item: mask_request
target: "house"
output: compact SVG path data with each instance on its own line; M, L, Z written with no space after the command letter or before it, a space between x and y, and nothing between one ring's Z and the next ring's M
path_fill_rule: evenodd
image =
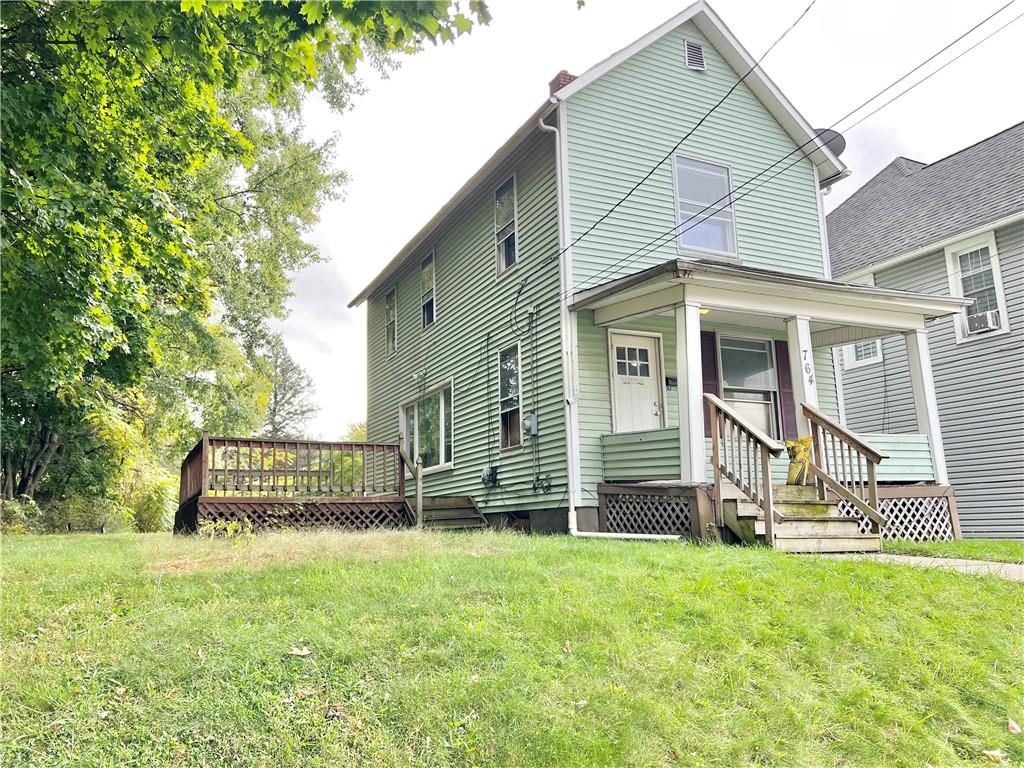
M1024 230L1024 122L929 165L899 156L828 216L829 246L833 272L845 280L887 288L970 297L974 302L959 313L929 322L928 335L949 482L955 486L964 537L1024 538ZM842 380L847 425L855 430L912 433L920 430L912 407L913 383L907 375L906 350L900 337L886 336L862 341L844 348Z
M472 498L486 516L584 536L734 536L791 549L878 549L880 536L956 536L928 350L927 322L961 312L964 299L831 280L821 192L848 175L843 163L759 67L675 150L669 151L753 65L752 58L708 5L700 1L576 78L563 71L550 84L550 97L349 304L368 304L368 439L401 442L422 460L426 496ZM884 332L906 337L920 428L913 433L857 435L844 428L834 349ZM785 487L787 462L782 439L815 436L814 488Z

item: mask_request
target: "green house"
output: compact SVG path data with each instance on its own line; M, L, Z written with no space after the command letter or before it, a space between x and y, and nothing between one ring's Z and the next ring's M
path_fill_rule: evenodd
M708 5L700 1L576 78L563 71L550 82L550 96L349 305L368 305L368 440L399 441L422 462L422 488L427 497L470 497L491 522L584 536L710 536L761 541L794 550L878 549L880 536L951 537L958 535L952 492L948 485L925 329L928 320L962 311L963 299L832 281L821 194L848 175L830 135L813 129L759 67L747 52ZM846 429L837 355L843 346L883 333L904 335L919 427L914 433L861 435ZM785 441L813 435L811 486L787 486Z

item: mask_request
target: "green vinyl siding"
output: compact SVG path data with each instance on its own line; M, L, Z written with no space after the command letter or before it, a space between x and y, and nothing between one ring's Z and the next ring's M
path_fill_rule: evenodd
M610 434L602 437L604 476L605 481L645 481L678 478L680 473L679 454L679 437L678 426L663 429L622 434Z
M568 162L572 236L578 237L645 175L739 78L693 24L688 21L567 98ZM753 192L749 190L800 156L796 154L740 191L735 210L740 262L746 265L813 277L824 277L819 226L817 190L812 164L805 158ZM613 276L635 272L679 255L673 238L652 252L600 274L639 247L677 224L673 180L673 162L667 161L609 217L572 248L575 286L598 284ZM692 136L686 139L678 153L695 159L730 166L733 190L796 148L796 144L745 84L741 84ZM683 67L683 39L695 40L703 45L708 69L702 72Z
M547 258L558 251L557 193L553 137L537 132L479 189L408 263L395 282L385 286L368 300L368 440L393 442L399 438L399 407L446 381L452 381L454 468L424 475L426 495L471 495L486 512L535 509L565 506L566 465L560 325L558 260ZM521 413L531 413L536 398L540 422L538 473L552 482L549 493L534 492L534 443L526 437L523 446L501 451L498 440L498 353L518 340L520 346ZM494 190L514 172L516 176L518 262L515 268L497 276L494 234ZM421 329L420 263L432 250L435 255L436 322L426 330ZM384 294L394 286L397 293L397 352L385 355ZM487 490L480 475L491 463L499 466L499 488ZM513 329L510 319L516 294L523 280L527 281L518 301L519 330ZM535 333L528 330L526 307L538 307Z
M879 465L877 478L879 482L903 483L914 482L934 482L934 471L928 435L918 434L860 434L864 441L887 457Z

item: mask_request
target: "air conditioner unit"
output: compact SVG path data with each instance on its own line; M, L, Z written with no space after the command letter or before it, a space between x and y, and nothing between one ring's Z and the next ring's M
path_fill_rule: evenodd
M997 311L988 311L967 316L967 328L969 333L981 333L1000 329L1001 322L1000 313Z

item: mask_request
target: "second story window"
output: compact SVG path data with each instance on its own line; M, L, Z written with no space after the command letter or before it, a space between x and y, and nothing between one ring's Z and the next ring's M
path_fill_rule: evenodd
M495 191L494 217L495 237L497 256L497 268L500 273L514 266L517 261L516 222L515 177L511 177Z
M736 257L737 251L735 218L732 203L730 169L726 166L676 156L675 168L676 176L678 239L680 249L704 251Z
M385 339L385 346L386 354L391 354L395 352L397 348L397 311L396 292L393 288L385 296L385 319L384 323Z
M965 308L962 316L958 318L955 326L957 342L988 335L998 335L1009 331L1006 302L995 241L992 232L982 235L946 248L947 269L951 294L974 300L972 304Z
M431 326L435 321L435 260L433 252L421 262L421 321L423 330Z
M500 351L499 356L499 401L500 445L502 449L518 446L522 443L520 421L521 423L519 375L520 370L519 347L518 342Z

